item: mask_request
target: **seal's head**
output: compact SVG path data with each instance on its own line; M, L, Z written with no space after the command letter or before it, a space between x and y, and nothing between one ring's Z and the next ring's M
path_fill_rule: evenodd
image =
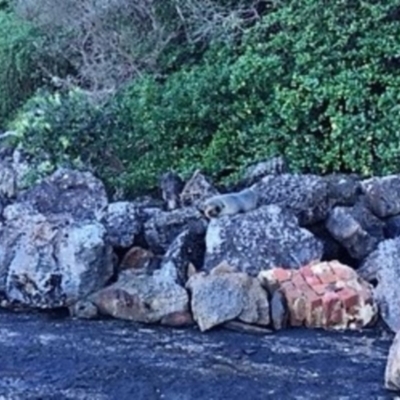
M222 202L215 200L211 199L211 200L205 203L204 209L204 213L207 218L210 219L218 217L222 211L224 206Z

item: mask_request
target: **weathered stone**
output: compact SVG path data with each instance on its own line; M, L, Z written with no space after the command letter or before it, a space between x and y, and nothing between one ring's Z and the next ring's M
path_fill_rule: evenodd
M200 211L193 207L187 207L175 210L170 212L157 211L144 223L144 230L145 238L150 250L157 254L162 254L166 252L171 244L179 234L180 234L188 228L190 224L197 223L203 217Z
M186 290L171 280L166 279L159 272L161 271L155 271L153 275L137 274L130 270L127 270L120 273L117 282L105 288L90 296L90 300L96 305L101 313L120 319L129 320L146 323L155 323L159 322L175 313L183 314L187 312L189 299Z
M330 233L349 253L355 259L360 260L364 258L373 251L384 238L384 223L374 216L364 204L363 202L358 202L354 207L335 207L330 213L326 223L326 227Z
M328 194L331 206L353 206L357 201L361 193L360 177L354 174L349 175L341 174L331 174L324 177L327 183L328 187Z
M96 319L99 315L97 307L90 301L88 300L80 300L68 308L71 316L75 318L82 319Z
M289 172L288 167L286 160L282 157L274 157L254 164L247 167L244 173L243 180L246 185L251 185L264 177L268 175L277 175L287 173Z
M189 311L185 311L183 312L176 312L169 314L162 318L160 322L161 324L162 325L174 327L185 327L194 325L194 321L190 312Z
M215 195L219 194L218 190L214 187L208 179L202 174L200 170L196 170L192 177L189 180L184 187L180 196L182 206L192 206L197 208L202 209L205 200Z
M300 226L305 226L316 223L325 219L329 212L330 206L327 181L321 177L313 175L283 174L278 176L269 175L265 177L258 183L253 186L254 190L258 191L260 197L259 202L260 205L267 205L274 204L291 211L298 218Z
M155 255L150 251L137 246L135 246L128 250L128 251L124 256L119 266L120 271L128 269L138 273L152 274L156 270L160 268L161 262L161 258Z
M320 260L323 252L323 245L307 230L299 227L296 217L291 213L275 205L261 207L248 213L231 216L226 216L212 220L208 226L206 237L206 255L203 269L209 271L222 262L226 261L230 265L240 271L246 272L250 275L256 276L259 271L277 266L284 266L290 268L297 268L314 260Z
M372 288L367 282L360 278L353 269L336 261L311 264L298 269L290 271L279 268L261 272L258 277L263 286L269 288L277 287L274 293L282 292L289 310L290 320L290 326L306 326L312 328L339 329L359 329L377 322L378 308L374 300ZM277 312L277 322L281 323L280 313ZM280 307L277 311L283 312L284 308Z
M178 283L184 286L188 278L188 268L190 264L198 269L202 266L205 252L205 241L206 225L202 219L197 223L193 223L174 240L163 257L161 265L162 271Z
M18 196L18 201L30 204L38 212L44 214L68 213L76 219L95 219L100 220L104 215L108 202L107 195L103 183L88 172L82 172L66 169L59 169L51 175Z
M109 241L114 247L127 248L131 247L133 244L137 235L142 231L142 222L140 213L135 203L124 201L109 204L106 211L105 217L103 218L103 222L106 228Z
M362 181L361 184L363 190L366 196L368 204L370 208L376 216L382 218L400 214L400 175L391 175L383 177L375 177Z
M70 216L62 215L45 215L33 212L29 206L18 203L7 207L4 213L6 219L4 228L0 233L0 292L4 292L8 300L21 303L34 308L51 308L68 306L73 303L104 286L113 274L112 249L106 242L106 231L100 223L95 221L75 221Z
M390 348L386 366L385 371L384 384L386 389L394 391L400 391L400 330L396 335Z
M273 291L270 303L272 324L275 330L279 330L283 329L287 327L289 323L289 311L286 299L282 291L278 288L277 290Z
M184 186L184 182L179 175L171 171L169 171L161 176L160 182L160 186L162 194L162 197L167 206L167 210L173 210L179 208L180 204L180 194Z
M186 286L191 291L191 306L194 319L197 323L201 331L205 331L231 320L238 319L244 323L266 326L270 323L268 298L266 293L255 278L250 277L244 273L232 272L235 270L225 267L222 263L222 266L215 269L208 275L201 273L195 275L190 278Z
M397 216L390 217L386 219L384 229L384 234L386 239L392 239L400 236L400 215L395 215Z
M373 282L377 281L377 285L374 290L375 297L380 309L380 315L391 330L395 332L400 331L400 300L398 284L400 281L400 238L386 240L380 243L375 251L370 254L358 270L359 274L368 281Z
M0 149L0 197L3 197L7 199L14 199L17 195L18 191L24 187L24 181L27 174L31 169L31 166L30 166L21 150L11 147L2 147Z

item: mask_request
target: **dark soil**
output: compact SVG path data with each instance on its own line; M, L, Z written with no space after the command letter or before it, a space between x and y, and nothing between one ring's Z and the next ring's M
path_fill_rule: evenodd
M56 319L41 315L12 314L3 312L0 316L0 399L30 399L149 400L157 399L176 400L195 400L336 399L389 399L394 397L383 388L384 370L389 347L393 336L379 329L353 333L340 333L301 329L292 329L264 336L259 336L223 330L201 333L195 329L177 329L146 326L116 320L94 321L81 321L69 319Z

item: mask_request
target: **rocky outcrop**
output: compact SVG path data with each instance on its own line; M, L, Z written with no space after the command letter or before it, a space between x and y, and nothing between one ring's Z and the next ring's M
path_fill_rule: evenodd
M400 281L400 238L386 240L380 243L376 250L369 255L358 270L359 274L365 279L371 282L378 283L374 290L374 296L380 308L380 315L392 331L396 332L400 330L400 299L398 285Z
M101 220L105 213L108 203L108 198L103 183L88 172L83 172L66 169L58 169L56 172L43 180L38 184L21 193L18 197L18 202L29 204L35 211L44 214L54 214L65 213L70 215L75 219L83 220L86 219L92 220L93 219Z
M116 318L146 323L155 323L172 319L177 315L188 315L189 307L188 309L189 300L187 291L172 280L167 278L158 270L151 275L145 274L138 274L131 270L125 270L120 273L117 282L105 288L90 296L89 300L95 304L101 313ZM181 322L185 324L187 320Z
M289 169L286 160L282 157L275 157L262 161L258 162L247 167L244 173L243 180L243 185L249 186L255 183L260 180L264 177L268 175L278 175L288 173Z
M0 233L0 290L11 304L15 302L34 308L51 308L68 306L104 286L113 274L112 249L106 241L106 230L100 223L94 220L90 221L77 221L67 215L55 214L46 215L38 213L30 207L18 203L7 207L4 213L5 217L5 224Z
M224 262L208 274L204 273L194 274L187 283L187 287L191 293L191 307L194 319L202 332L224 323L236 319L248 324L262 325L266 326L270 324L269 305L267 295L257 280L244 273L239 273Z
M308 230L299 227L296 217L288 211L286 211L275 205L261 207L250 212L233 216L227 216L212 220L208 227L206 237L206 251L204 265L204 270L209 271L224 261L239 271L247 273L255 277L261 270L281 266L288 268L298 268L313 261L317 261L321 259L323 252L323 245Z
M331 205L329 199L329 189L327 181L324 178L314 175L283 174L281 175L269 175L265 177L258 183L252 187L259 193L259 205L277 205L292 212L298 219L301 226L305 226L319 222L325 219L327 216Z
M385 370L384 383L386 389L394 391L400 391L400 331L396 335L390 348L387 362Z
M212 185L210 181L206 176L202 174L200 170L196 170L192 177L189 180L184 187L180 195L181 205L188 207L195 207L199 209L202 209L205 200L215 195L219 194L218 190Z
M150 250L157 254L164 254L175 239L192 224L197 224L203 217L199 210L193 207L186 207L169 212L157 210L152 215L144 224L144 236Z
M326 227L334 239L336 239L349 253L354 259L361 260L373 251L384 238L384 223L372 214L362 201L351 207L335 207L330 213L326 223Z
M133 245L136 237L141 233L143 226L140 211L135 203L131 202L120 201L108 205L102 222L106 226L108 239L113 247L128 248Z
M369 206L375 215L382 218L400 214L400 175L390 175L383 177L375 177L362 181L361 185Z
M206 224L199 220L198 223L192 223L187 229L177 236L168 249L162 259L161 265L162 273L164 273L178 283L184 286L188 278L188 268L191 263L196 269L200 269L203 264L203 260L205 249L205 240Z

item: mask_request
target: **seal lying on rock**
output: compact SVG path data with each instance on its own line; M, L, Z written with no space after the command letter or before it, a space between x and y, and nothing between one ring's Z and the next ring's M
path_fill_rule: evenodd
M251 211L257 207L258 203L258 194L253 189L249 188L238 192L223 194L214 196L205 201L204 206L204 213L206 217L210 219L226 215L234 215L239 213Z

